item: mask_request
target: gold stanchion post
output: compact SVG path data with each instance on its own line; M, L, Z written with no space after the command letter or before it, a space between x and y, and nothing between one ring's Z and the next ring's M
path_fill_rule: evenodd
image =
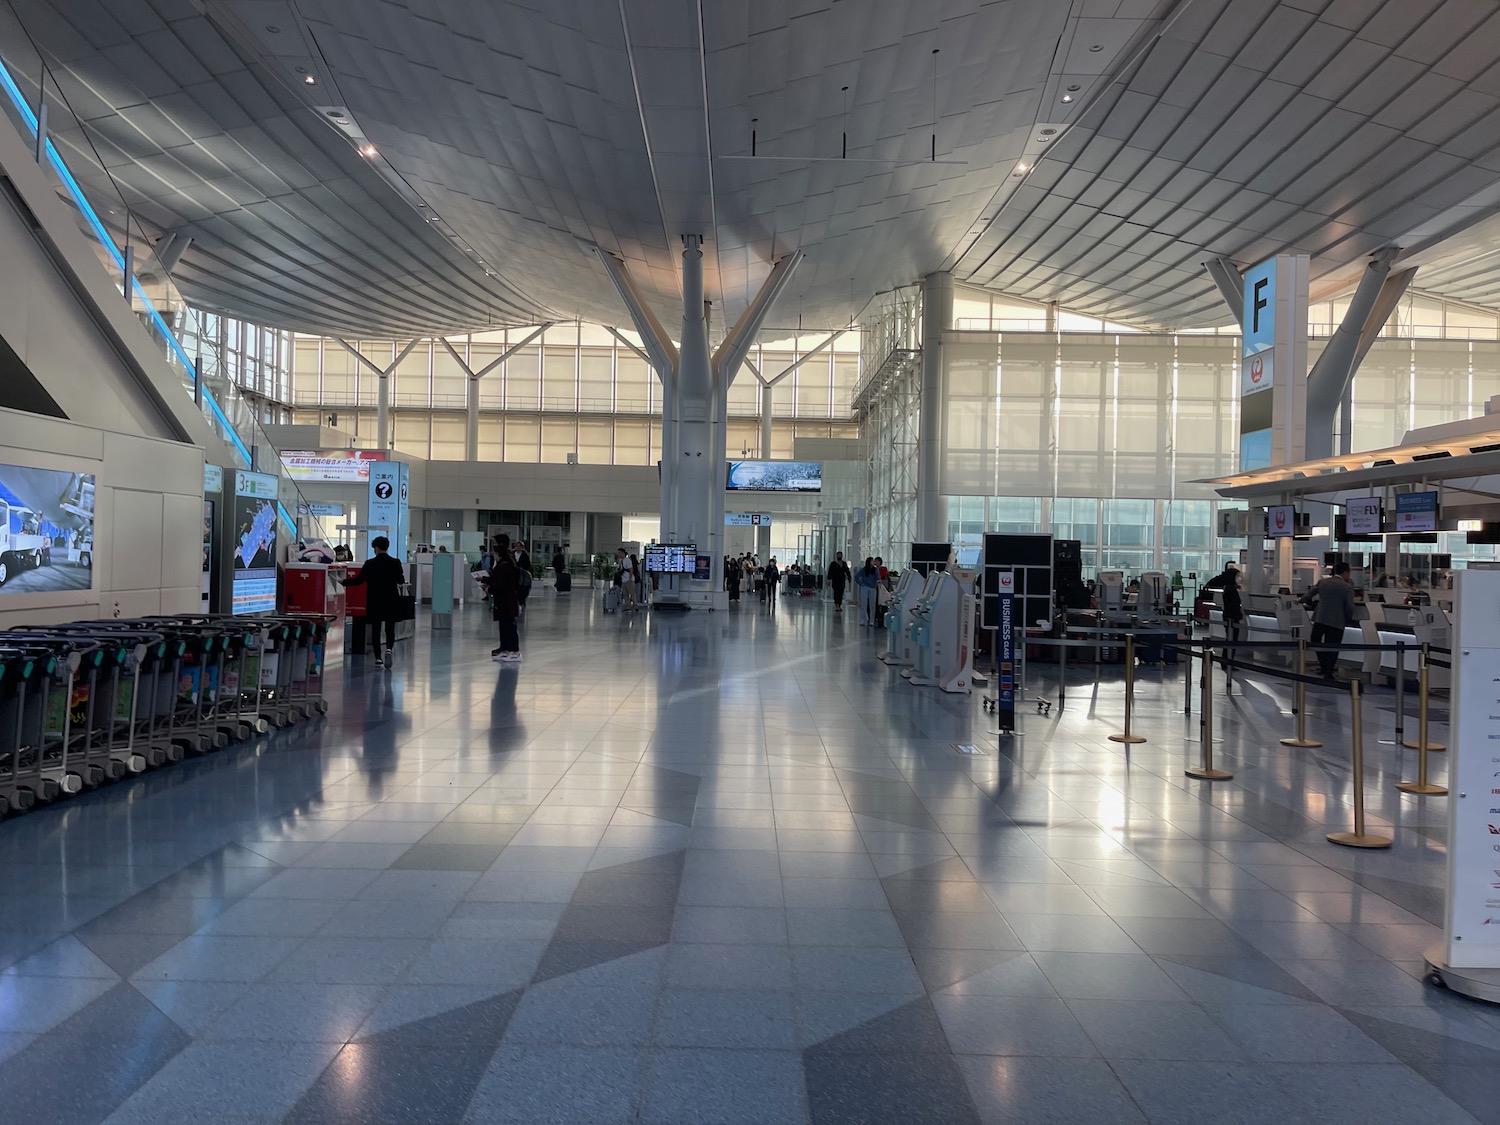
M1396 788L1404 792L1421 795L1447 795L1447 787L1429 783L1428 752L1435 748L1428 743L1428 707L1429 667L1427 661L1427 647L1424 643L1419 670L1419 693L1418 740L1416 744L1404 743L1408 747L1415 745L1418 752L1418 773L1415 781L1404 781L1397 783Z
M1323 743L1306 737L1306 699L1305 684L1302 678L1305 674L1306 640L1299 637L1297 673L1299 677L1296 687L1295 704L1297 715L1297 733L1295 737L1279 739L1282 745L1304 748L1322 747Z
M1126 670L1125 674L1124 723L1124 733L1108 735L1108 740L1126 744L1138 744L1147 742L1145 737L1132 733L1132 721L1134 670L1135 662L1133 646L1133 633L1126 633L1125 658Z
M1362 711L1360 686L1357 680L1350 683L1352 754L1352 784L1354 804L1354 831L1330 833L1327 838L1330 842L1342 846L1365 849L1378 849L1389 848L1393 842L1391 838L1367 833L1364 796Z
M1201 704L1201 766L1186 768L1185 775L1199 779L1215 781L1233 779L1232 772L1214 767L1212 747L1213 738L1212 719L1213 712L1212 695L1212 673L1213 663L1211 650L1206 648L1203 655L1203 686Z
M1441 752L1447 749L1445 744L1430 741L1428 727L1429 692L1430 685L1429 658L1429 644L1425 642L1421 645L1419 656L1419 694L1418 741L1406 740L1402 742L1403 747L1422 751Z

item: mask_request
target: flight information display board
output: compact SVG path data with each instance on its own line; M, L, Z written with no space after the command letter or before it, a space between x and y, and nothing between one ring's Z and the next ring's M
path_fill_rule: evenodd
M643 565L646 573L671 574L694 574L697 568L697 550L695 544L652 544L645 547Z

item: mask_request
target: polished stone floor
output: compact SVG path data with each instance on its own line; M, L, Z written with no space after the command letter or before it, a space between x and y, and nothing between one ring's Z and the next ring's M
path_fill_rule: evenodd
M1183 777L1198 720L1183 716L1181 670L1143 671L1136 720L1150 742L1128 749L1106 740L1121 720L1119 673L1074 669L1065 709L1023 715L1024 737L997 746L978 701L913 689L873 657L884 637L813 604L789 603L772 619L752 603L732 614L601 616L585 590L565 600L539 590L524 631L525 664L501 669L489 661L489 623L472 608L448 635L422 631L389 671L334 662L326 719L0 825L0 1120L55 1125L530 1123L704 1125L967 1123L1500 1123L1500 1011L1424 985L1421 956L1436 939L1447 818L1443 799L1399 797L1391 787L1412 757L1390 745L1390 695L1366 702L1371 825L1396 836L1390 852L1348 852L1323 840L1349 821L1350 766L1341 697L1314 695L1310 727L1328 747L1292 752L1274 741L1292 729L1284 690L1253 683L1218 703L1219 757L1237 776L1216 786Z

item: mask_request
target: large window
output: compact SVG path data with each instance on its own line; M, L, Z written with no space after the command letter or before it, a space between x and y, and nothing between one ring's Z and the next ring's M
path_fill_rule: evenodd
M532 327L502 329L418 343L390 373L392 448L413 458L464 459L471 373L484 372L478 380L478 459L560 463L575 455L580 463L650 465L660 458L661 387L631 332L618 335L603 326L570 322L552 325L538 337ZM730 387L729 451L754 456L791 458L796 437L855 438L859 428L850 420L851 398L860 373L860 333L847 331L829 343L829 332L781 332L767 329ZM279 389L300 408L291 421L324 423L332 413L360 446L376 443L375 414L381 371L388 369L409 341L325 339L270 331L204 317L232 345L223 352L237 379L260 388ZM775 379L771 449L760 449L761 381Z

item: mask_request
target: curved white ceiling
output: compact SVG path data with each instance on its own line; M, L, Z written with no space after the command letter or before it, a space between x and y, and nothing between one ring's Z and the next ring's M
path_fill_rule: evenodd
M1388 243L1408 247L1420 288L1474 303L1500 304L1500 278L1487 232L1500 208L1500 15L1491 0L733 0L108 0L11 0L84 128L58 130L71 160L96 196L117 189L151 229L193 236L175 278L194 302L305 331L390 335L442 332L576 315L617 324L625 315L589 246L621 255L667 324L676 320L678 236L703 233L717 326L740 313L777 257L800 248L808 257L774 316L812 326L842 323L873 294L945 267L971 282L1127 322L1182 326L1223 322L1224 310L1200 263L1217 254L1245 264L1286 248L1313 255L1315 285L1337 289L1368 252ZM25 35L0 21L0 47L13 70L36 74Z

